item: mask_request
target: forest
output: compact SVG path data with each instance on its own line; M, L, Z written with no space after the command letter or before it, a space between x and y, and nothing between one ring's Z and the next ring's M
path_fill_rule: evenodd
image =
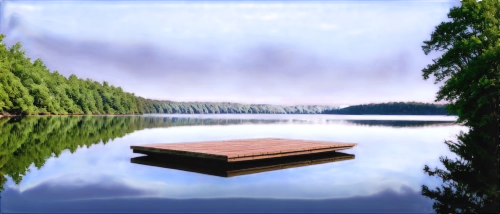
M0 35L0 115L87 115L110 114L149 114L153 113L176 114L326 114L419 114L424 115L447 114L443 105L437 105L418 103L400 103L374 104L354 106L342 109L334 106L310 105L303 105L289 106L262 104L244 104L225 102L181 102L153 100L137 96L132 93L125 92L121 87L112 86L105 81L101 83L90 79L81 79L74 75L66 77L55 71L50 71L41 59L31 60L27 55L19 42L8 48L2 42L4 35Z
M365 115L363 114L372 115L454 115L454 113L450 113L446 108L446 105L440 104L434 104L414 102L392 102L388 103L372 104L355 105L340 109L327 110L322 113L327 114L337 114L360 115Z

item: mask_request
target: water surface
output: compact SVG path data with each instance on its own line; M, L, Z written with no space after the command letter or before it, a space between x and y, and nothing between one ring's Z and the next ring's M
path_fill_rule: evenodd
M432 212L432 202L420 194L421 185L437 186L441 181L423 174L423 165L440 166L439 156L454 156L442 142L467 129L454 123L456 117L438 116L374 116L324 115L143 115L145 116L19 117L0 119L0 171L3 175L1 205L1 212L193 212L201 211L220 212L367 212ZM142 155L132 153L130 146L147 144L210 141L251 138L281 138L358 143L357 147L341 152L354 155L355 159L250 174L227 178L167 168L131 163L131 159Z

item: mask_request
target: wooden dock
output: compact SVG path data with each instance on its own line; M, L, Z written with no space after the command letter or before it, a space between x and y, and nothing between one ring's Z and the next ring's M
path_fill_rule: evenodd
M282 157L267 159L262 159L249 161L231 162L226 162L174 155L150 156L144 156L130 159L132 163L166 168L191 172L222 177L231 177L244 175L271 171L305 166L328 163L355 159L354 155L334 151L332 152L328 152Z
M226 141L208 142L186 143L162 144L157 144L138 146L130 146L134 153L146 154L151 156L172 155L197 158L209 160L214 160L226 162L234 162L254 160L309 154L321 153L347 149L354 147L356 143L340 143L300 140L266 138L264 139L234 140Z

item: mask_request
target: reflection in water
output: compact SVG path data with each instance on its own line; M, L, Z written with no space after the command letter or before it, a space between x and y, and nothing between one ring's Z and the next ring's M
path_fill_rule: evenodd
M455 122L451 121L414 121L392 120L348 120L347 123L355 124L357 125L378 126L402 127L417 127L436 126L448 126L455 125Z
M129 133L148 128L182 126L211 125L254 124L292 123L315 123L315 121L305 120L261 119L232 119L188 118L125 116L55 116L43 117L22 117L0 118L0 189L6 180L5 176L9 176L18 184L32 163L39 169L49 157L60 155L62 151L68 149L73 153L80 147L88 147L101 142L105 144L111 140L122 137ZM399 121L345 120L327 120L326 123L344 123L360 125L381 126L388 126L407 127L437 125L451 125L451 122L411 121Z
M459 135L457 142L445 141L451 151L458 155L458 159L452 159L445 157L439 158L447 170L437 169L432 170L426 165L424 171L431 176L436 176L442 178L444 183L433 191L424 185L421 191L423 195L435 200L433 207L437 213L498 213L500 204L499 173L499 150L498 146L493 139L483 132L473 128L469 133Z
M162 155L158 156L152 155L133 158L132 157L131 162L145 165L155 166L174 169L199 173L223 177L231 177L250 174L283 169L319 164L347 160L354 159L354 155L337 152L326 152L326 153L302 155L298 156L276 158L250 161L236 162L213 161L204 159L191 158L173 155Z

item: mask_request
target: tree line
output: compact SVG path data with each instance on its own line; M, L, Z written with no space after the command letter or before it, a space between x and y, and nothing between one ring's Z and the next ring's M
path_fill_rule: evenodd
M361 115L366 114L389 115L455 115L450 111L448 111L445 104L435 104L416 102L394 102L375 104L369 104L355 105L344 108L340 108L336 106L308 105L285 106L281 105L257 104L245 104L225 102L184 102L164 101L145 99L140 99L140 108L142 112L151 114L155 113L174 114L340 114Z
M50 71L41 59L33 60L27 57L20 43L15 44L9 48L1 43L5 35L0 35L0 115L55 115L130 114L158 113L167 114L325 114L432 114L446 114L445 106L419 103L403 103L373 104L356 106L340 109L334 106L314 105L299 105L291 106L260 104L245 104L225 102L180 102L146 99L124 91L119 87L112 86L105 81L101 83L88 79L81 79L74 75L66 77L55 71Z
M381 115L449 115L454 114L446 109L446 105L442 104L434 104L415 102L390 102L388 103L355 105L340 109L327 110L322 113L327 114L337 114L360 115L366 114Z

